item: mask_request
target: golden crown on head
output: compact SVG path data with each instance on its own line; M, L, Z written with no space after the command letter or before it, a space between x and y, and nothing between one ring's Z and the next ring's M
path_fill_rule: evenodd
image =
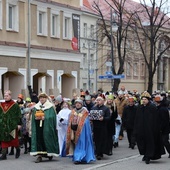
M144 97L151 98L151 95L146 91L145 91L141 94L141 98Z

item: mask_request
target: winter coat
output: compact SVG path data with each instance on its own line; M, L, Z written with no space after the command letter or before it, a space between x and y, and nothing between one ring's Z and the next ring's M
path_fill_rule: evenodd
M127 129L133 129L134 128L134 124L137 108L137 106L133 105L134 106L129 106L129 105L125 107L123 111L122 121L123 123L123 127L125 127Z
M134 126L134 134L136 138L137 146L138 144L139 153L148 157L151 159L157 159L161 158L161 155L166 153L165 152L162 142L161 144L161 138L159 116L157 109L155 105L149 102L146 106L142 105L139 105L137 109Z
M164 134L169 134L170 133L169 118L170 120L169 115L169 113L168 108L161 103L158 107L157 105L158 114L159 112L160 121L160 125L161 133Z
M127 104L127 99L124 97L120 100L118 96L115 100L116 105L118 114L119 114L122 119L123 110L126 105L127 107L128 102Z

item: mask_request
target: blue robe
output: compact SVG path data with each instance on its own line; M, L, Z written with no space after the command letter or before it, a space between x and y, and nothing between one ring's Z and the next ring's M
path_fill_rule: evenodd
M88 117L87 117L84 122L81 133L79 137L72 156L73 158L72 160L75 162L79 162L88 163L92 161L95 161L94 147L92 138L92 134L90 122ZM64 157L69 155L66 155L66 139L64 142L62 151L61 156ZM70 154L69 156L71 156Z

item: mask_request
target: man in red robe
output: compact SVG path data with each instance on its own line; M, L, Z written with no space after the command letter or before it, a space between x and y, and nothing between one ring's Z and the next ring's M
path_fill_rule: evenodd
M4 93L4 98L5 102L0 103L0 138L2 150L2 155L0 158L0 160L6 160L7 158L6 156L7 148L12 146L16 148L16 153L15 158L19 158L20 154L19 142L18 137L18 131L20 130L21 126L21 112L18 104L13 101L11 96L11 92L10 90L6 90Z

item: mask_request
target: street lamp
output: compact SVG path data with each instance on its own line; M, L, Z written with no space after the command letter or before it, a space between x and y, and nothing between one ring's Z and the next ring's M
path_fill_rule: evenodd
M30 73L31 69L31 65L30 52L30 36L31 36L30 32L31 28L30 30L31 25L30 20L30 0L28 0L28 40L27 55L27 86L29 90L31 87L31 71Z
M114 56L113 41L113 31L116 32L118 28L117 24L116 23L114 19L113 21L113 16L112 9L111 7L110 14L110 25L111 39L111 60L112 64L111 69L113 75L114 71ZM111 90L113 93L114 80L115 79L111 79Z

